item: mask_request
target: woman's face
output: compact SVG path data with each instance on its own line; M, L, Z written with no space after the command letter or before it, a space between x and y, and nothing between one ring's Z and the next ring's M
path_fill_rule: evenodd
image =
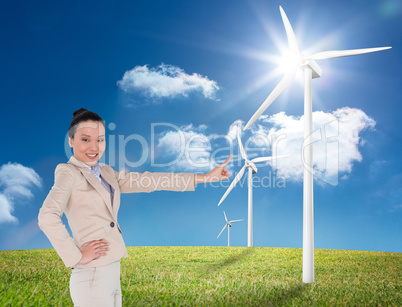
M104 152L106 147L105 136L105 128L102 123L94 121L86 121L79 124L73 138L69 138L69 144L71 148L73 148L74 155L77 159L86 164L90 166L95 165L102 156Z

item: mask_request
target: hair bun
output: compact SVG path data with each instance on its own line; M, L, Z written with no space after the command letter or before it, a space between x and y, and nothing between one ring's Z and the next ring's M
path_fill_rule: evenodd
M73 117L75 117L87 111L88 111L88 110L84 108L80 108L80 109L73 112Z

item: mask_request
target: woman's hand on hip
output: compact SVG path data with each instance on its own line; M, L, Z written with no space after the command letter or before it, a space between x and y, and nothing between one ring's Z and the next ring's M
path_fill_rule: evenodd
M84 265L103 256L106 256L106 253L109 249L109 243L102 239L103 240L95 240L84 244L80 249L80 250L82 254L81 260L77 263L79 264L83 264Z

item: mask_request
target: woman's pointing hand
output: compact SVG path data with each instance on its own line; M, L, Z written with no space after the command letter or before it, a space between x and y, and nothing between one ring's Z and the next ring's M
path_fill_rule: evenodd
M232 155L230 155L221 165L217 166L209 172L206 174L198 174L197 173L195 181L197 185L199 183L214 182L227 179L231 176L226 168L225 168L228 163L232 157Z

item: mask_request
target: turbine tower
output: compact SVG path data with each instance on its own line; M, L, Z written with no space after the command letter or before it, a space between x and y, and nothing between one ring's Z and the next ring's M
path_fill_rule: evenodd
M258 170L254 163L267 161L285 157L290 155L275 156L267 157L259 157L252 160L249 160L247 156L240 138L239 133L237 133L237 137L242 158L245 160L245 164L234 179L229 187L226 191L218 204L219 207L221 204L240 179L241 179L244 173L246 168L248 169L248 247L253 247L253 209L252 186L252 175L258 172Z
M232 227L231 223L242 221L243 221L243 219L239 220L236 220L228 221L227 217L225 213L225 212L224 210L224 214L226 222L225 226L223 228L217 237L218 240L219 237L223 232L228 225L228 246L230 246L230 228Z
M291 68L287 71L285 75L245 126L244 130L248 129L272 103L292 82L299 68L304 70L305 85L304 90L304 141L302 151L302 160L304 167L303 192L303 282L308 283L314 282L314 232L313 209L313 158L312 145L313 141L312 136L312 79L320 77L322 72L315 60L327 59L341 57L363 54L389 49L392 47L371 48L350 50L334 51L326 51L307 56L301 53L297 40L291 25L282 7L280 5L280 11L286 32L288 42L293 58Z

